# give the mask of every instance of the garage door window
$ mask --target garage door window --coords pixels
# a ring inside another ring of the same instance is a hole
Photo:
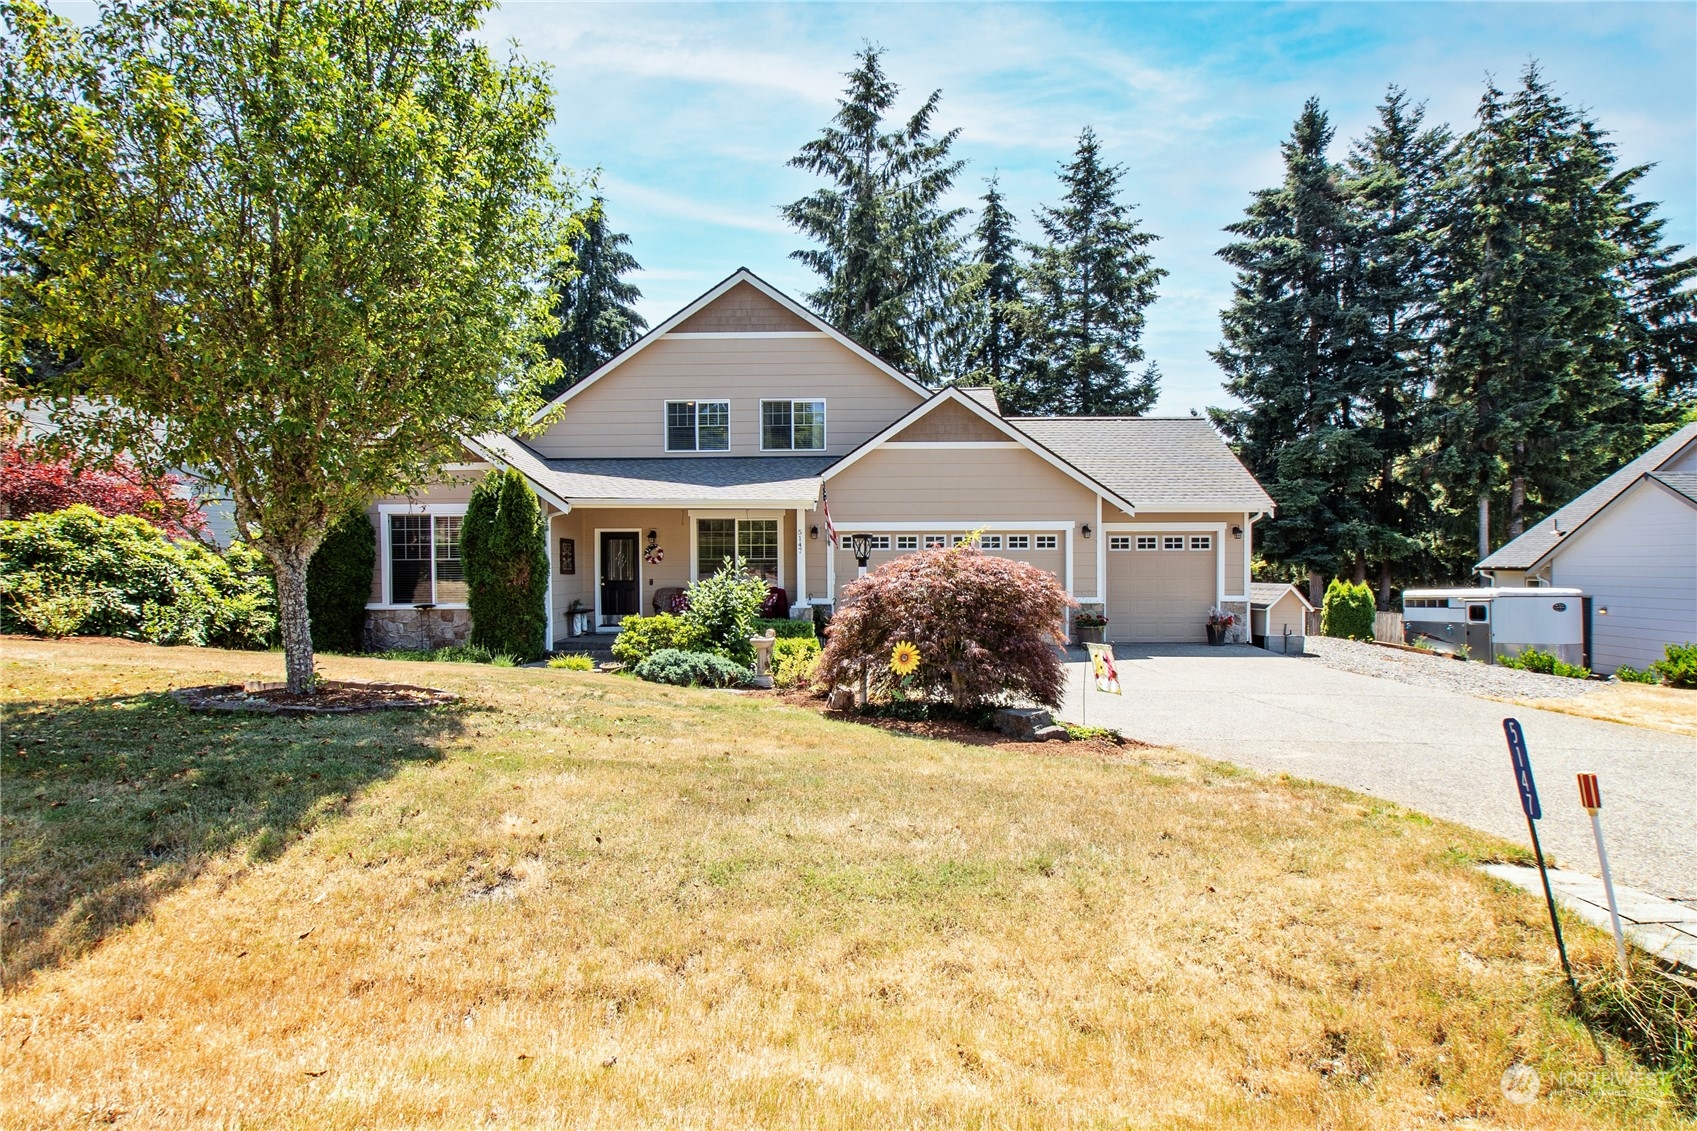
[[[1132,549],[1132,540],[1131,536],[1120,536],[1116,535],[1109,538],[1109,549],[1112,551],[1127,551]]]
[[[1205,551],[1212,548],[1212,535],[1191,536],[1189,549]]]
[[[1140,551],[1153,551],[1158,549],[1158,538],[1155,536],[1137,536],[1136,541],[1136,549]]]
[[[918,535],[898,535],[896,539],[896,546],[897,550],[909,551],[918,549]]]
[[[873,535],[869,537],[869,549],[872,551],[888,551],[891,547],[891,538],[887,535]]]
[[[925,538],[925,549],[934,549],[945,548],[948,544],[946,536],[942,535],[927,535]]]
[[[1058,536],[1054,535],[1037,535],[1035,548],[1040,549],[1056,549],[1058,545]]]
[[[1030,548],[1030,539],[1029,535],[1009,535],[1007,538],[1007,548],[1011,550],[1024,550]]]
[[[1002,535],[982,535],[979,540],[980,548],[988,550],[1000,550],[1002,547]]]
[[[1162,549],[1168,551],[1181,551],[1185,549],[1185,538],[1182,536],[1164,536],[1162,542]]]

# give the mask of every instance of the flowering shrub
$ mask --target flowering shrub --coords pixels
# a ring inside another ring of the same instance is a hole
[[[864,672],[871,677],[875,695],[888,696],[894,685],[890,668],[893,650],[899,642],[912,642],[921,660],[917,668],[902,678],[904,694],[911,698],[946,697],[961,711],[1018,697],[1058,708],[1064,688],[1064,667],[1057,647],[1066,640],[1066,612],[1073,604],[1052,574],[1024,563],[983,553],[967,542],[952,548],[910,553],[884,564],[844,588],[841,607],[831,622],[817,677],[829,685],[856,683]]]
[[[33,515],[59,511],[77,504],[87,505],[105,516],[131,515],[147,520],[171,537],[201,537],[207,527],[196,500],[179,496],[182,481],[174,474],[150,480],[132,462],[120,458],[107,470],[89,469],[77,470],[69,460],[49,458],[29,445],[7,441],[0,444],[0,510],[11,520],[21,520]]]
[[[1104,627],[1109,623],[1107,618],[1102,612],[1081,612],[1074,617],[1074,625],[1078,628],[1099,628]]]
[[[158,528],[135,516],[108,517],[84,504],[18,521],[0,521],[0,617],[7,631],[23,630],[47,636],[108,635],[159,643],[262,648],[272,643],[277,624],[275,592],[268,565],[259,553],[237,542],[222,556],[194,542],[173,542]]]

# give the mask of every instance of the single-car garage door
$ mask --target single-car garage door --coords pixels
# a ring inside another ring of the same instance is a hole
[[[1206,638],[1206,618],[1217,597],[1216,535],[1157,531],[1146,533],[1109,535],[1107,612],[1109,640],[1127,642],[1203,642]]]

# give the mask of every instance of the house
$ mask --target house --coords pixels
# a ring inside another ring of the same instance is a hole
[[[1305,636],[1309,617],[1315,608],[1295,585],[1284,583],[1253,583],[1249,586],[1251,641],[1259,646],[1265,646],[1268,637]]]
[[[1493,587],[1558,586],[1582,589],[1590,603],[1591,665],[1605,674],[1624,664],[1640,667],[1662,658],[1666,644],[1697,641],[1697,424],[1689,424],[1477,564]]]
[[[538,435],[470,437],[464,462],[448,468],[449,481],[415,496],[380,499],[370,508],[381,548],[369,606],[374,646],[433,645],[463,637],[469,627],[457,537],[473,477],[492,467],[517,468],[542,499],[548,527],[551,643],[560,645],[576,625],[613,633],[624,616],[651,612],[672,591],[712,572],[733,553],[780,590],[796,613],[834,604],[858,571],[848,536],[868,533],[872,568],[902,553],[955,544],[977,530],[981,548],[1049,569],[1082,606],[1107,613],[1111,640],[1203,641],[1209,606],[1232,608],[1247,622],[1251,526],[1274,508],[1271,500],[1203,418],[1007,418],[988,389],[927,389],[744,268],[720,283],[563,393],[535,422],[551,421]]]

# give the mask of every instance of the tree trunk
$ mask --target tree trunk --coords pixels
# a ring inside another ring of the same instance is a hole
[[[1524,476],[1516,475],[1511,480],[1509,507],[1508,537],[1512,539],[1520,536],[1524,531],[1525,481]]]
[[[1323,607],[1325,586],[1323,574],[1318,570],[1310,569],[1308,574],[1309,602],[1317,609]]]
[[[1392,566],[1388,560],[1381,562],[1380,570],[1378,602],[1378,608],[1382,611],[1390,611],[1391,607],[1390,603],[1392,586]]]
[[[1490,552],[1490,502],[1488,492],[1482,492],[1478,502],[1478,530],[1479,552],[1481,559],[1488,556]]]
[[[1364,553],[1359,551],[1355,555],[1352,580],[1357,584],[1365,584],[1367,573],[1367,565]]]
[[[314,658],[307,601],[307,568],[312,555],[278,552],[271,555],[275,576],[288,692],[295,694],[309,693],[313,690]]]

